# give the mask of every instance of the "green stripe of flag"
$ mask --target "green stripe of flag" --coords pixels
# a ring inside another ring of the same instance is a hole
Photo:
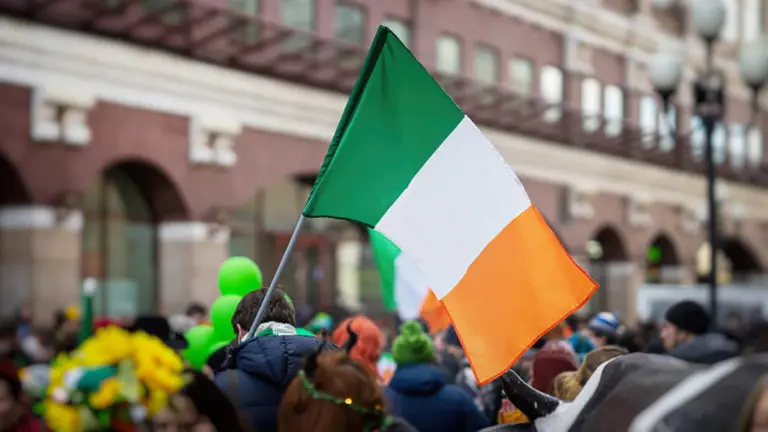
[[[303,213],[306,217],[326,217],[352,220],[373,227],[398,198],[424,164],[463,118],[463,113],[398,38],[386,27],[380,26],[344,112]]]
[[[401,252],[397,246],[382,234],[372,229],[368,229],[374,260],[379,270],[383,300],[386,310],[392,310],[396,309],[397,305],[395,294],[395,288],[396,274],[395,261]]]

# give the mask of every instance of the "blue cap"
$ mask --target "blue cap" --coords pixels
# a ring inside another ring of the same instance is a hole
[[[620,323],[618,319],[613,313],[607,312],[600,312],[590,320],[588,327],[594,332],[601,333],[613,334],[617,333],[620,326]]]

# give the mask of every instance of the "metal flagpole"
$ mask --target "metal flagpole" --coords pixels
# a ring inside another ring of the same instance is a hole
[[[269,305],[271,296],[276,286],[278,280],[282,272],[295,245],[299,233],[305,219],[303,213],[298,220],[287,246],[269,286],[266,294],[263,299],[259,309],[249,331],[243,340],[243,342],[250,340],[253,336]]]

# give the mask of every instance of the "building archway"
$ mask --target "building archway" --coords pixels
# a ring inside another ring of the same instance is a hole
[[[142,161],[132,160],[114,164],[106,168],[86,192],[84,198],[84,224],[82,234],[82,276],[95,278],[101,282],[95,303],[96,313],[119,318],[157,312],[159,293],[159,263],[157,233],[157,224],[164,220],[185,220],[188,216],[188,209],[179,189],[160,168]]]
[[[679,267],[680,263],[676,248],[668,236],[664,234],[659,234],[649,245],[646,260],[646,283],[661,283],[667,280],[675,279],[666,274]]]
[[[17,168],[7,159],[0,155],[0,206],[23,204],[31,201],[29,192]]]
[[[746,243],[735,237],[723,239],[721,246],[723,253],[727,259],[730,265],[731,275],[732,281],[736,283],[745,283],[750,281],[753,276],[762,272],[763,268],[756,255]]]
[[[14,236],[4,235],[5,220],[0,220],[0,270],[0,315],[9,314],[23,302],[27,299],[25,289],[14,281],[13,267],[18,268],[15,264],[19,260],[28,260],[28,248],[20,248],[14,240]],[[0,211],[4,207],[31,203],[31,196],[17,168],[7,159],[0,155]]]
[[[601,262],[605,263],[612,262],[622,262],[626,261],[628,256],[624,242],[616,230],[611,227],[607,226],[597,231],[596,235],[587,243],[587,253],[591,262]]]

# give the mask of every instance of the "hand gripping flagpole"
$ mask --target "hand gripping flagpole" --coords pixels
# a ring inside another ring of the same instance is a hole
[[[299,233],[305,219],[303,213],[298,220],[284,253],[269,286],[266,294],[263,299],[256,316],[247,335],[244,337],[243,342],[247,341],[254,337],[256,330],[269,306],[270,300],[279,278],[295,245]]]

